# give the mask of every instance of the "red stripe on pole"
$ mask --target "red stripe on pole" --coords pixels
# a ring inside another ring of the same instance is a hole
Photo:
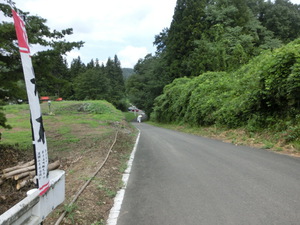
[[[20,52],[26,53],[30,53],[29,45],[28,43],[28,39],[25,27],[25,23],[24,22],[16,12],[17,11],[12,10],[15,25],[16,33],[17,35]]]
[[[49,189],[48,164],[48,154],[46,138],[44,130],[40,104],[36,87],[35,75],[34,72],[30,55],[30,52],[27,35],[24,22],[16,12],[12,10],[19,46],[26,87],[30,110],[33,139],[33,143],[35,155],[35,162],[37,182],[40,193],[41,196]]]

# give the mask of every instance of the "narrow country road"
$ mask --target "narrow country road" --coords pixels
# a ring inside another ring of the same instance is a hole
[[[140,138],[127,187],[118,220],[117,225],[300,225],[300,159],[282,155],[262,150],[239,146],[159,128],[142,123],[134,123],[141,132]]]

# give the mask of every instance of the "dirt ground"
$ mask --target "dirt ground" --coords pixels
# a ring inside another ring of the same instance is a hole
[[[113,200],[117,192],[123,185],[121,179],[123,173],[126,168],[126,164],[134,145],[136,136],[136,130],[126,122],[117,123],[104,124],[92,129],[86,124],[73,124],[71,127],[71,134],[81,140],[68,143],[64,142],[64,146],[61,146],[62,151],[58,151],[58,147],[51,143],[51,139],[55,138],[57,145],[57,140],[63,139],[63,135],[58,133],[57,128],[62,125],[58,123],[46,124],[47,129],[46,134],[48,142],[48,147],[49,161],[51,162],[59,159],[61,164],[60,169],[65,171],[66,175],[66,181],[65,185],[66,189],[65,197],[65,201],[50,214],[43,223],[45,225],[54,224],[63,212],[68,211],[61,224],[99,225],[104,224],[107,219],[110,210],[113,205]],[[34,184],[29,185],[18,191],[15,190],[16,182],[11,180],[7,180],[0,187],[0,215],[10,208],[22,199],[26,197],[26,192],[35,187]],[[27,162],[33,159],[33,151],[27,151],[23,152],[14,147],[7,147],[0,150],[0,170],[17,165],[21,162]],[[104,166],[94,178],[72,206],[68,206],[79,190],[96,171],[103,162],[107,155],[113,143],[115,136],[117,141],[113,147],[108,159]]]

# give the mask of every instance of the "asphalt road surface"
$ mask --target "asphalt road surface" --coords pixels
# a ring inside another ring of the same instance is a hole
[[[300,225],[300,159],[282,155],[263,150],[235,145],[159,128],[142,123],[134,123],[141,131],[141,135],[118,220],[117,225],[293,225]]]

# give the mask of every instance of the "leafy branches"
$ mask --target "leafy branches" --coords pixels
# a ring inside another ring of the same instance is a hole
[[[72,27],[61,31],[54,30],[53,32],[46,24],[46,20],[38,16],[32,16],[27,12],[18,11],[25,16],[27,33],[30,44],[43,46],[47,49],[39,52],[32,56],[34,66],[38,79],[37,83],[41,86],[40,93],[55,95],[64,91],[61,89],[68,89],[69,84],[67,79],[68,75],[66,62],[63,55],[75,48],[79,48],[83,46],[83,42],[68,42],[62,39],[67,35],[72,35]],[[0,101],[9,98],[9,101],[15,101],[18,99],[26,99],[26,95],[19,52],[17,45],[17,38],[13,23],[2,21],[0,25]],[[9,5],[0,3],[0,9],[6,17],[12,17],[11,9]],[[0,126],[5,126],[5,118],[1,112],[0,117],[1,122]]]
[[[206,126],[217,124],[229,127],[237,127],[246,126],[250,130],[264,128],[262,127],[274,126],[279,120],[290,121],[290,124],[295,124],[298,120],[297,116],[300,112],[300,100],[299,96],[300,90],[299,82],[300,78],[299,72],[300,64],[300,40],[297,40],[287,45],[274,51],[267,51],[255,58],[235,72],[208,72],[192,79],[186,78],[180,78],[175,80],[170,84],[165,87],[162,95],[155,99],[154,115],[154,119],[160,122],[185,122],[191,125],[200,126]],[[284,129],[284,127],[276,126],[276,129]]]

